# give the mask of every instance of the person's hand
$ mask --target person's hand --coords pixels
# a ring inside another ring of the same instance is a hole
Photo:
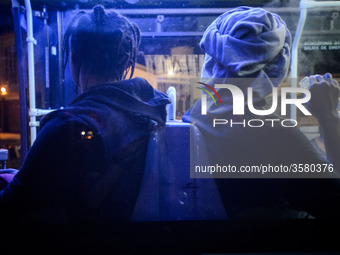
[[[313,75],[309,77],[310,83],[311,100],[306,104],[309,110],[318,120],[325,119],[334,118],[334,117],[338,118],[338,114],[337,109],[339,98],[340,91],[338,82],[331,77],[333,76],[329,73],[327,73],[323,76],[319,75]]]

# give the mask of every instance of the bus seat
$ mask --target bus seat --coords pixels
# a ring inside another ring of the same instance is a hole
[[[150,137],[146,159],[146,167],[138,199],[135,208],[133,219],[135,221],[199,220],[212,220],[226,219],[227,217],[221,198],[215,184],[214,179],[190,179],[190,137],[192,137],[192,144],[195,148],[191,156],[201,158],[205,156],[204,150],[204,146],[199,138],[200,132],[194,125],[177,121],[168,121],[165,127],[159,129]]]

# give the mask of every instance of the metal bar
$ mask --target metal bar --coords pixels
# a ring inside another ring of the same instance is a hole
[[[58,100],[60,104],[58,107],[64,107],[65,105],[65,92],[63,78],[64,74],[63,65],[63,55],[62,51],[63,39],[64,32],[63,27],[63,12],[59,11],[57,13],[57,26],[58,46],[58,91],[58,95],[60,99]]]
[[[0,149],[0,169],[3,168],[1,169],[6,169],[6,162],[8,159],[8,150],[6,149]]]
[[[302,9],[317,8],[334,7],[340,7],[340,2],[338,1],[317,1],[305,0],[301,0],[300,4],[300,8]]]
[[[340,7],[340,1],[319,1],[319,2],[308,0],[301,0],[300,3],[300,16],[293,43],[292,48],[291,71],[291,87],[295,88],[297,87],[298,79],[298,51],[301,38],[305,23],[307,16],[307,9],[318,8],[336,7]],[[291,119],[296,119],[296,107],[293,106],[295,105],[291,105]],[[295,93],[291,95],[292,98],[296,98],[296,94]]]
[[[180,37],[191,36],[189,37],[196,36],[202,36],[204,32],[183,32],[179,31],[177,32],[141,32],[141,36],[144,37],[171,37],[175,36]]]
[[[32,109],[29,113],[30,116],[43,116],[48,114],[56,110],[57,109],[34,109],[32,112]]]
[[[196,15],[203,15],[214,14],[218,15],[231,10],[235,8],[182,8],[178,9],[174,8],[160,8],[158,9],[120,9],[118,10],[120,14],[127,15],[165,15],[163,14],[172,15],[189,15],[187,14]],[[278,13],[287,13],[298,12],[299,10],[295,7],[273,8],[263,8],[271,12]]]
[[[44,108],[46,108],[50,107],[50,103],[49,96],[48,96],[50,93],[50,61],[49,54],[50,50],[49,45],[49,28],[47,20],[47,18],[45,18],[49,15],[46,15],[47,11],[46,6],[44,6],[43,9],[43,14],[45,14],[44,23],[45,37],[46,35],[45,42],[45,104]]]
[[[21,153],[21,157],[23,160],[26,156],[28,149],[28,122],[26,90],[27,88],[27,70],[26,68],[27,64],[26,59],[24,55],[24,50],[22,34],[20,23],[20,4],[13,0],[12,3],[12,10],[14,26],[16,46],[18,74],[19,92],[20,119],[20,131]]]
[[[34,44],[36,44],[36,41],[33,36],[33,19],[31,5],[30,0],[25,0],[26,13],[27,25],[27,40],[26,38],[27,43],[28,65],[29,90],[29,100],[30,110],[34,110],[36,108],[35,93],[35,77],[34,54]],[[36,118],[33,114],[33,116],[30,116],[30,122],[29,122],[31,137],[31,145],[33,144],[36,138],[37,134],[37,128],[38,124],[36,120]]]
[[[292,47],[291,69],[291,87],[295,88],[297,87],[298,73],[298,53],[299,45],[301,38],[307,15],[307,10],[305,9],[300,9],[300,16],[299,20],[294,39]],[[290,118],[295,120],[297,114],[295,105],[291,105],[290,110],[291,108],[290,117]],[[294,99],[296,98],[296,93],[292,93],[291,97]]]
[[[170,86],[167,91],[167,95],[168,95],[171,101],[171,103],[167,105],[167,121],[174,120],[176,120],[176,89],[172,86]]]

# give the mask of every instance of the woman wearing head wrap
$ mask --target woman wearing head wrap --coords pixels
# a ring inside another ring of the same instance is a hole
[[[256,103],[261,101],[272,92],[273,87],[278,87],[287,76],[290,60],[291,35],[285,23],[277,14],[271,13],[260,8],[240,7],[223,14],[216,19],[206,30],[200,43],[200,45],[205,54],[201,77],[203,81],[213,86],[217,84],[227,83],[231,81],[241,89],[246,97],[248,87],[253,88],[253,102]],[[219,90],[219,95],[221,96],[223,108],[215,108],[212,101],[208,106],[208,113],[225,113],[232,110],[232,96],[225,90]],[[199,101],[190,111],[192,117],[201,106]],[[183,119],[188,120],[188,113]]]
[[[239,7],[221,15],[207,28],[200,43],[205,55],[201,78],[204,83],[213,86],[217,84],[231,84],[238,87],[243,92],[245,99],[245,115],[233,115],[233,96],[228,89],[216,89],[221,99],[221,105],[210,100],[206,102],[206,115],[201,113],[202,100],[198,100],[183,118],[183,121],[190,122],[196,125],[201,132],[207,148],[208,160],[207,165],[235,166],[237,170],[236,174],[216,174],[215,180],[219,190],[227,213],[229,217],[272,218],[282,217],[297,218],[313,216],[318,217],[339,213],[340,205],[336,201],[339,197],[339,185],[332,181],[294,179],[293,175],[280,174],[281,179],[263,179],[267,176],[257,174],[258,179],[250,179],[257,176],[240,172],[242,166],[271,166],[275,167],[286,166],[293,164],[319,164],[326,163],[320,158],[304,135],[297,128],[281,126],[282,118],[274,114],[263,116],[256,115],[249,111],[247,106],[251,104],[257,109],[261,110],[266,104],[266,97],[271,94],[274,88],[279,86],[287,75],[290,59],[291,35],[284,21],[277,15],[260,8]],[[252,102],[247,102],[248,88],[252,88]],[[223,119],[223,125],[213,125],[215,119]],[[326,86],[333,84],[327,82]],[[339,89],[334,86],[335,91]]]

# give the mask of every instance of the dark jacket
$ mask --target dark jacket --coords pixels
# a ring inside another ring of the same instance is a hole
[[[75,99],[67,109],[55,111],[45,117],[41,122],[41,129],[37,138],[30,150],[19,172],[6,189],[0,192],[0,208],[12,213],[17,212],[31,214],[51,208],[57,208],[65,213],[68,220],[72,222],[85,220],[102,222],[131,219],[144,171],[145,156],[150,133],[158,127],[164,125],[166,120],[166,112],[165,107],[169,102],[167,96],[156,90],[146,81],[140,78],[136,78],[115,83],[95,86]]]
[[[237,170],[235,174],[222,173],[214,177],[226,211],[229,218],[271,218],[303,218],[312,215],[313,217],[326,219],[330,217],[337,217],[340,211],[339,201],[340,197],[340,183],[335,170],[329,168],[329,164],[322,160],[303,133],[297,127],[282,127],[281,122],[282,118],[275,114],[263,116],[254,115],[246,110],[245,116],[234,116],[225,106],[218,108],[219,111],[208,111],[207,115],[201,115],[201,102],[199,99],[183,117],[183,121],[194,123],[201,133],[201,139],[205,142],[207,151],[208,165],[235,166]],[[263,166],[279,168],[287,167],[291,170],[276,171],[270,176],[269,171],[264,174],[240,173],[243,167],[261,167]],[[336,177],[316,178],[316,171],[311,170],[316,166],[323,167],[321,173],[327,175],[329,169],[329,175]],[[228,119],[228,124],[212,126],[213,119]],[[259,125],[259,120],[263,121],[264,125],[260,127],[250,127],[246,122],[256,119],[251,125]],[[293,169],[296,167],[306,167],[306,172],[301,174]],[[274,125],[268,119],[277,119]],[[231,126],[232,119],[236,124]]]

